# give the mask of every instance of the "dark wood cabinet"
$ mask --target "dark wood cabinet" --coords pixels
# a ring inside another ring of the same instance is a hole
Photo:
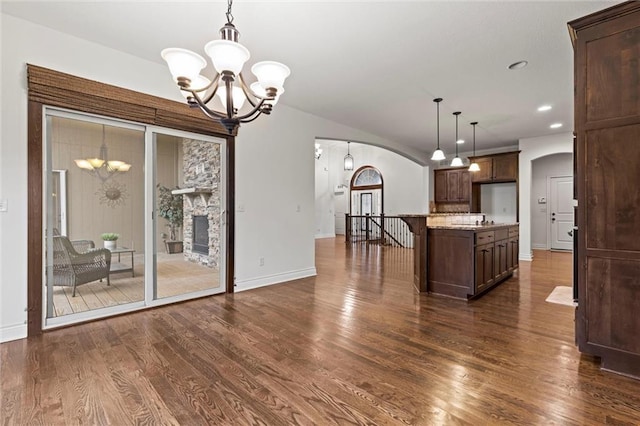
[[[435,202],[442,203],[469,203],[471,191],[470,180],[470,172],[466,168],[462,169],[446,169],[434,170],[434,174]]]
[[[472,182],[477,183],[485,183],[504,182],[517,181],[518,177],[518,152],[511,152],[478,157],[470,157],[470,160],[477,162],[480,167],[480,171],[471,173],[472,177]]]
[[[484,244],[476,247],[475,278],[476,276],[475,287],[475,293],[480,293],[494,282],[494,244]]]
[[[576,311],[576,339],[580,351],[600,357],[603,369],[640,378],[640,284],[640,213],[640,193],[637,186],[640,181],[640,150],[637,145],[640,140],[640,2],[625,2],[569,23],[575,51],[575,151],[576,167],[578,240],[575,255],[577,275],[578,305]]]
[[[507,242],[507,266],[510,271],[512,271],[518,267],[519,263],[519,228],[517,226],[509,228],[509,234]]]
[[[518,229],[517,224],[507,226],[491,226],[488,231],[486,227],[472,227],[468,229],[431,227],[428,231],[428,283],[427,288],[429,292],[459,298],[467,299],[476,297],[510,277],[518,266],[517,257],[514,261],[512,256],[517,256],[517,249],[510,244],[513,237],[517,239]]]

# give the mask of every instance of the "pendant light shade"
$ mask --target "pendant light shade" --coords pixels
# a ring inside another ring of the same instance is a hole
[[[479,122],[471,122],[473,123],[469,123],[473,126],[473,156],[475,157],[475,148],[476,130],[476,126]],[[470,165],[468,170],[472,172],[476,172],[481,170],[480,169],[479,164],[475,161],[474,157],[474,160]]]
[[[441,161],[445,159],[446,158],[444,152],[440,149],[439,142],[439,106],[440,102],[444,99],[440,98],[437,98],[433,100],[436,103],[437,107],[437,148],[434,152],[431,158],[431,160],[436,161]]]
[[[458,140],[459,142],[458,133],[458,118],[461,113],[462,112],[458,111],[453,113],[456,119],[456,129],[455,142],[456,140],[455,147],[455,156],[451,163],[452,168],[453,167],[458,167],[463,166],[463,163],[461,159],[458,154]]]
[[[347,142],[348,146],[348,152],[346,156],[344,158],[344,170],[347,171],[352,171],[354,168],[354,161],[353,156],[350,155],[350,149],[349,151],[350,142]]]

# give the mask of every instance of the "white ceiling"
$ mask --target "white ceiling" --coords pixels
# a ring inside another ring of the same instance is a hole
[[[234,23],[241,33],[241,41],[252,53],[249,63],[270,59],[286,63],[293,70],[280,103],[389,139],[400,152],[406,148],[422,152],[426,161],[435,147],[436,110],[432,98],[441,97],[441,145],[449,154],[454,148],[455,119],[451,113],[460,110],[460,136],[471,142],[471,121],[478,121],[477,150],[516,144],[517,139],[573,131],[573,53],[566,22],[620,2],[590,1],[410,1],[369,2],[365,1],[235,1],[233,5]],[[159,2],[137,1],[112,2],[2,1],[2,12],[162,64],[159,52],[166,47],[183,47],[204,54],[203,45],[210,40],[219,38],[218,30],[225,22],[226,2]],[[530,63],[526,68],[514,71],[507,69],[508,64],[525,59]],[[552,111],[541,113],[535,110],[542,104],[553,105]],[[565,126],[555,130],[548,128],[555,121]]]

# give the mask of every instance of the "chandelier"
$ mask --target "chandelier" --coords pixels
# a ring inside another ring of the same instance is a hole
[[[230,134],[241,123],[253,121],[261,114],[270,114],[279,97],[284,91],[283,87],[284,81],[291,73],[286,65],[272,61],[265,61],[254,64],[250,69],[259,80],[248,87],[241,71],[244,64],[250,57],[249,51],[238,42],[239,33],[233,24],[233,17],[231,11],[233,0],[227,0],[228,7],[226,13],[227,23],[220,29],[221,39],[211,41],[204,46],[204,50],[211,59],[216,72],[214,79],[210,80],[199,73],[207,64],[206,60],[197,53],[182,48],[169,48],[162,50],[161,55],[168,65],[171,73],[190,106],[200,108],[206,116],[223,125]],[[224,111],[218,111],[207,106],[217,94]],[[251,110],[243,114],[239,112],[246,100],[251,106]]]
[[[344,158],[344,170],[347,171],[352,171],[354,168],[354,159],[352,155],[350,153],[349,146],[350,148],[350,143],[349,141],[347,142],[348,146],[348,152],[346,156]]]
[[[102,142],[98,157],[83,159],[75,159],[76,166],[99,179],[103,184],[112,177],[118,174],[128,172],[132,166],[124,161],[114,160],[109,160],[107,147],[105,141],[105,126],[102,124]]]

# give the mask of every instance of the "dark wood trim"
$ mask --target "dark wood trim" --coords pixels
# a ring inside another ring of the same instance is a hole
[[[576,40],[578,38],[576,35],[578,31],[586,29],[587,27],[600,24],[608,20],[619,18],[627,14],[640,10],[640,2],[632,0],[626,2],[614,5],[607,8],[568,22],[570,33],[572,40]]]
[[[233,292],[235,256],[235,220],[234,211],[235,189],[235,137],[237,129],[230,135],[223,126],[207,118],[197,109],[189,108],[186,104],[74,76],[27,63],[28,102],[28,255],[27,287],[28,295],[28,337],[42,333],[42,257],[43,231],[42,227],[43,207],[43,145],[43,106],[53,106],[93,114],[222,138],[227,141],[227,178],[226,199],[227,203],[226,258],[227,277],[226,292]]]
[[[235,281],[235,190],[235,137],[227,136],[227,146],[226,177],[227,181],[226,186],[226,208],[227,212],[226,239],[227,252],[226,261],[226,293],[234,293]]]
[[[42,146],[43,136],[43,106],[40,102],[28,101],[28,144],[27,148],[28,170],[28,210],[27,241],[28,245],[27,262],[28,267],[27,276],[27,328],[29,336],[40,334],[42,330],[42,278],[43,254],[42,250],[43,238],[42,218],[43,206],[43,186]]]

